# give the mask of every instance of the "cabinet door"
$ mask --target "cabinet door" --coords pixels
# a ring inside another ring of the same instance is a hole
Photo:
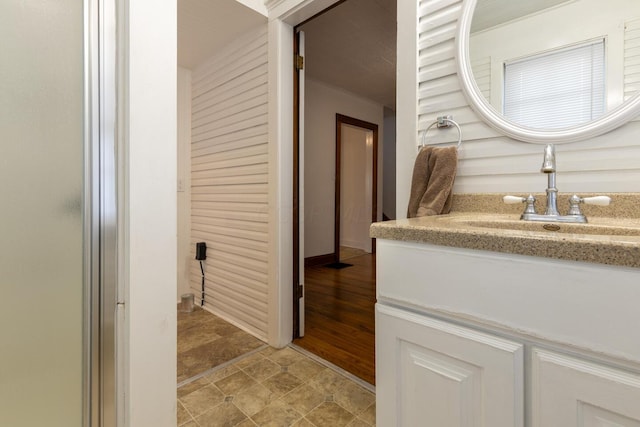
[[[523,427],[523,349],[520,344],[409,312],[378,304],[376,308],[376,364],[377,424],[383,426],[395,426],[474,427],[478,426],[505,427]]]
[[[640,427],[640,376],[594,363],[535,348],[533,352],[532,369],[532,419],[534,427],[551,427],[555,426],[570,427],[574,426],[587,427]]]

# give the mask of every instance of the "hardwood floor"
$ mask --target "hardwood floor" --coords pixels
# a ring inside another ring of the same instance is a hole
[[[337,270],[320,266],[305,268],[305,336],[294,341],[297,345],[325,359],[370,383],[375,385],[375,317],[374,313],[375,295],[375,254],[367,254],[343,260],[353,266]]]

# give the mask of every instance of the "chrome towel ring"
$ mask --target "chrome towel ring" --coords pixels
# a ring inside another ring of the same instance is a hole
[[[418,147],[419,150],[426,145],[426,137],[427,133],[433,126],[437,126],[437,128],[448,128],[452,126],[452,125],[456,127],[458,131],[458,139],[457,148],[460,149],[462,144],[462,132],[460,127],[458,123],[454,121],[452,116],[439,116],[436,121],[430,124],[422,133],[421,141]]]

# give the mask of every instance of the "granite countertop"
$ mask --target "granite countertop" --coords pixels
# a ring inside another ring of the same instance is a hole
[[[637,194],[627,194],[612,195],[613,200],[612,207],[618,201],[618,206],[608,211],[616,217],[589,216],[587,209],[583,210],[588,218],[589,224],[568,224],[522,221],[519,219],[522,206],[516,204],[517,212],[504,213],[505,209],[514,211],[513,205],[501,205],[501,195],[488,194],[482,195],[461,195],[454,199],[452,214],[372,223],[370,235],[375,238],[435,244],[443,246],[465,248],[604,264],[640,268],[640,220],[637,216]],[[473,203],[471,199],[477,199],[478,203]]]

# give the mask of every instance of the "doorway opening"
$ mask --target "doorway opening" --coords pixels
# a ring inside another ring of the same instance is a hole
[[[377,204],[378,184],[377,180],[378,146],[378,125],[336,113],[336,166],[335,170],[334,263],[343,264],[341,260],[353,254],[375,253],[375,239],[369,237],[369,228],[372,223],[377,221]]]
[[[295,63],[303,68],[296,71],[294,81],[295,104],[294,113],[294,251],[293,256],[294,302],[294,343],[372,384],[375,380],[375,242],[367,235],[371,222],[395,218],[395,155],[395,141],[396,0],[346,0],[295,27],[298,52],[305,53]]]

